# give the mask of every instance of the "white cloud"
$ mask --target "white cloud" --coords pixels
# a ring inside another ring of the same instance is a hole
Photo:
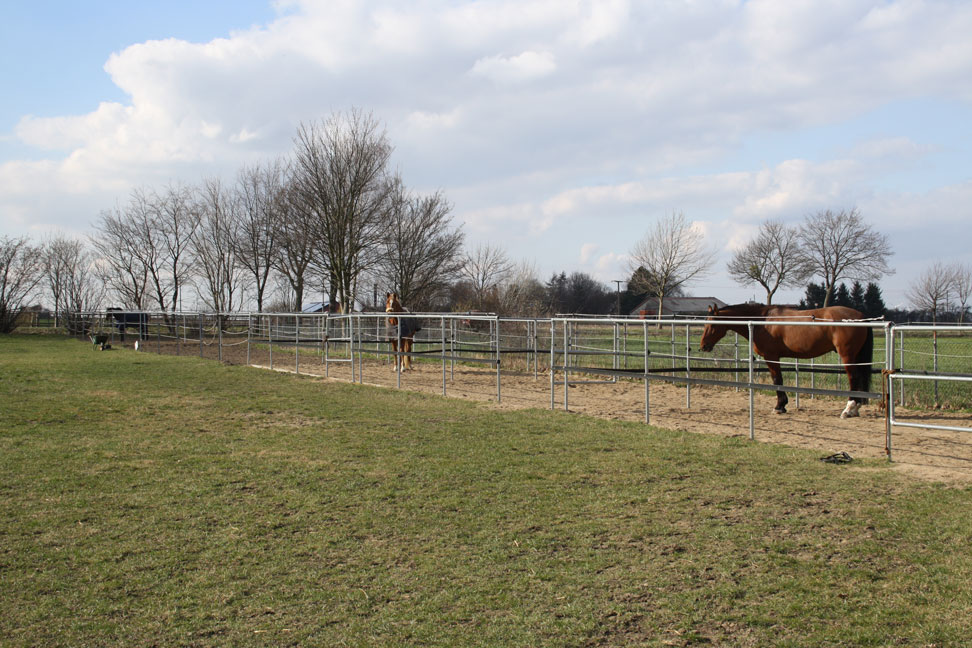
[[[948,233],[969,217],[970,189],[954,178],[969,178],[969,167],[948,169],[948,179],[926,179],[927,190],[910,193],[894,188],[893,178],[920,165],[930,177],[943,147],[924,134],[927,126],[956,129],[951,159],[967,158],[966,118],[951,125],[889,123],[858,134],[838,128],[882,106],[907,101],[951,102],[965,118],[972,95],[972,5],[931,0],[796,2],[630,3],[623,0],[500,0],[471,3],[334,0],[279,1],[280,16],[274,22],[200,44],[171,39],[134,44],[110,57],[104,69],[129,99],[123,103],[103,103],[87,114],[22,118],[14,134],[31,159],[0,162],[0,228],[14,233],[34,223],[61,224],[92,217],[142,183],[195,182],[204,174],[233,173],[242,163],[290,151],[296,125],[357,105],[386,122],[404,180],[447,193],[471,237],[490,237],[550,259],[582,249],[585,264],[615,264],[654,218],[678,208],[707,227],[723,248],[736,249],[762,219],[773,217],[793,222],[819,208],[855,206],[915,247],[940,225]],[[827,143],[785,137],[834,126]],[[572,259],[544,261],[563,270]],[[763,158],[747,150],[770,144]]]
[[[553,73],[556,69],[555,57],[549,52],[541,52],[527,51],[512,57],[492,56],[482,58],[476,61],[471,70],[471,75],[480,76],[499,83],[518,83],[535,80]]]
[[[598,249],[598,245],[593,243],[586,243],[581,246],[579,259],[582,264],[587,264]]]

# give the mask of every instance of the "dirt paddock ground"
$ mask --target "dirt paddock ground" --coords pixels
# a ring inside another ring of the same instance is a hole
[[[855,458],[885,459],[885,414],[874,402],[861,408],[861,418],[839,419],[845,400],[801,395],[799,409],[792,392],[786,415],[774,414],[775,393],[762,390],[755,395],[755,440],[761,442],[782,444],[820,451],[821,456],[843,451]],[[893,468],[921,479],[972,486],[972,414],[967,412],[915,411],[899,408],[895,411],[900,420],[971,428],[969,433],[901,427],[895,427],[892,433]],[[686,386],[654,381],[650,388],[650,425],[663,428],[734,437],[749,437],[749,391],[692,385],[690,407],[686,407]],[[454,370],[446,369],[445,394],[450,397],[480,401],[499,409],[551,408],[549,373],[542,371],[536,379],[532,372],[503,370],[501,377],[501,400],[497,402],[495,369],[456,365]],[[639,380],[621,380],[615,383],[571,385],[568,396],[569,411],[603,419],[644,421],[644,384]],[[440,361],[415,362],[413,371],[402,372],[401,389],[441,395],[443,391],[443,370]],[[336,381],[351,381],[349,363],[330,363],[326,376],[319,357],[311,353],[301,357],[300,373]],[[365,361],[362,373],[364,384],[397,389],[397,375],[390,361]],[[247,364],[245,343],[222,348],[222,361],[234,364]],[[199,347],[149,343],[144,351],[198,355]],[[273,369],[294,372],[296,363],[292,352],[275,354]],[[250,365],[270,369],[269,354],[251,352]],[[555,408],[563,411],[564,385],[555,386]],[[215,359],[215,350],[207,346],[204,355]],[[580,375],[572,375],[572,380],[585,378]]]

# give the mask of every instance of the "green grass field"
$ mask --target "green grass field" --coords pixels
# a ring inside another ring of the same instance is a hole
[[[972,490],[911,481],[891,473],[879,460],[840,466],[821,463],[815,453],[730,439],[704,437],[550,411],[500,412],[468,402],[315,380],[186,357],[93,350],[90,344],[47,336],[0,336],[0,646],[312,646],[827,646],[965,646],[972,612]]]

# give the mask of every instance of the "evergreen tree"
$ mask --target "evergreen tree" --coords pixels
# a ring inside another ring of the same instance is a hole
[[[854,281],[850,293],[850,302],[851,307],[863,313],[864,309],[864,297],[865,291],[860,281]]]
[[[837,289],[834,296],[833,305],[849,307],[852,307],[852,303],[850,293],[845,283],[842,282]]]
[[[632,274],[627,283],[626,289],[621,296],[621,314],[629,313],[633,310],[650,296],[650,289],[655,290],[658,282],[650,272],[643,267],[639,267]],[[666,290],[666,297],[680,297],[685,295],[683,288],[668,286]]]
[[[800,302],[800,308],[805,309],[814,309],[822,307],[826,296],[826,290],[823,284],[817,284],[811,281],[807,286],[805,296]]]
[[[884,317],[887,311],[887,308],[883,300],[882,292],[878,285],[869,281],[864,294],[862,311],[867,318],[878,317]]]
[[[548,309],[550,313],[565,313],[568,300],[567,289],[568,280],[565,272],[561,272],[558,276],[555,272],[545,285],[547,297]]]

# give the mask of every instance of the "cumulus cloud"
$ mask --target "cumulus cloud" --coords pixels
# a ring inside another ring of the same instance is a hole
[[[972,5],[931,0],[804,2],[631,3],[625,0],[493,0],[473,3],[336,0],[286,0],[273,22],[199,43],[168,39],[131,44],[108,59],[104,70],[129,99],[103,103],[86,114],[22,118],[13,135],[35,155],[0,163],[0,227],[13,233],[29,222],[61,222],[78,216],[68,200],[38,199],[53,192],[108,206],[136,185],[161,180],[197,181],[201,175],[234,172],[242,163],[290,151],[296,126],[357,105],[386,122],[404,180],[430,190],[444,189],[471,239],[493,237],[534,252],[541,237],[547,256],[588,243],[586,264],[614,264],[657,216],[680,208],[729,250],[737,247],[763,218],[795,221],[818,208],[859,206],[904,232],[914,216],[952,226],[956,214],[968,216],[967,171],[908,194],[888,179],[934,160],[943,147],[923,139],[921,123],[849,135],[838,128],[881,107],[919,97],[956,103],[966,115],[972,98]],[[833,127],[830,144],[818,143],[812,134]],[[756,159],[748,148],[766,146],[765,158]],[[803,141],[784,135],[808,132]]]
[[[580,255],[579,259],[582,264],[587,264],[598,249],[598,245],[593,243],[586,243],[581,246]]]

